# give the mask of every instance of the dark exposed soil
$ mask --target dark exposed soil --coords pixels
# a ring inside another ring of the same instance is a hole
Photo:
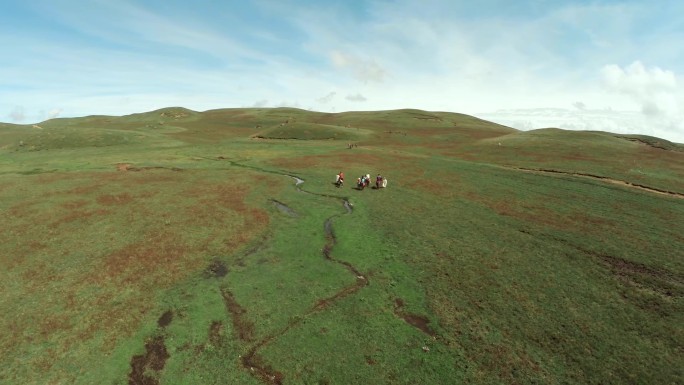
[[[121,163],[116,165],[117,170],[120,171],[131,171],[135,172],[151,170],[160,169],[164,169],[174,171],[182,171],[182,169],[181,168],[173,167],[151,166],[141,167],[134,167],[133,168],[131,164]]]
[[[166,349],[163,336],[157,336],[152,339],[147,341],[145,345],[146,351],[145,355],[137,355],[132,357],[131,362],[131,371],[129,375],[129,385],[159,385],[158,373],[164,368],[166,360],[170,357]]]
[[[281,385],[283,384],[284,376],[281,372],[274,370],[271,366],[264,363],[260,356],[255,354],[255,348],[246,355],[242,357],[242,363],[244,367],[249,369],[252,374],[257,376],[263,383],[270,384]]]
[[[206,269],[206,274],[212,277],[220,278],[221,277],[225,277],[229,271],[229,270],[225,263],[222,260],[214,259]]]
[[[246,311],[235,299],[232,293],[228,290],[224,288],[221,291],[226,309],[230,313],[234,330],[238,339],[242,341],[249,342],[253,339],[254,331],[254,325],[246,317]]]
[[[223,341],[224,329],[223,323],[219,321],[213,321],[210,326],[208,335],[208,339],[210,343],[214,346],[221,346]]]
[[[680,152],[684,151],[681,147],[677,147],[671,143],[657,138],[651,138],[650,140],[646,139],[642,139],[637,137],[622,136],[617,136],[615,137],[630,141],[635,142],[657,149],[669,151],[676,151]]]
[[[622,280],[635,285],[647,288],[668,297],[680,297],[684,295],[684,278],[666,270],[653,268],[643,264],[608,255],[596,255],[608,266],[612,272]]]
[[[651,291],[667,297],[684,297],[684,276],[662,268],[656,268],[637,262],[614,256],[601,252],[588,249],[559,238],[553,237],[553,239],[563,244],[574,248],[584,254],[594,258],[606,267],[621,281],[629,285],[647,289]]]
[[[278,210],[287,215],[291,217],[296,217],[298,216],[296,212],[294,210],[283,203],[273,199],[270,201],[275,205]]]
[[[423,316],[415,314],[404,312],[403,308],[405,304],[401,298],[396,298],[395,301],[394,311],[396,315],[404,320],[404,321],[420,330],[424,333],[433,337],[436,337],[436,332],[429,326],[430,320]]]
[[[340,299],[354,293],[363,287],[368,285],[368,281],[364,278],[357,277],[355,284],[346,287],[336,293],[330,297],[318,300],[312,310],[315,311],[323,310]]]
[[[162,314],[158,320],[158,326],[164,328],[169,325],[172,321],[173,317],[173,313],[174,314],[172,310],[168,310]]]

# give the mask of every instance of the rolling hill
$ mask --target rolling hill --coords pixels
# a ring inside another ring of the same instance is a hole
[[[52,119],[32,126],[0,124],[0,267],[1,290],[0,384],[143,384],[449,384],[460,383],[487,384],[676,384],[683,379],[684,311],[684,146],[653,137],[548,129],[520,131],[462,114],[413,110],[325,113],[288,108],[219,109],[202,112],[173,107],[134,115]],[[382,174],[389,182],[386,189],[355,188],[357,176]],[[346,173],[345,185],[338,189],[332,182],[339,171]]]

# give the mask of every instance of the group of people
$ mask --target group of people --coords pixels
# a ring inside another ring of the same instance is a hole
[[[361,190],[370,185],[371,181],[370,173],[357,178],[357,188]],[[387,187],[387,179],[382,176],[378,174],[375,181],[376,189],[383,188]],[[336,179],[335,183],[337,187],[343,186],[344,180],[344,174],[342,171],[336,175]]]

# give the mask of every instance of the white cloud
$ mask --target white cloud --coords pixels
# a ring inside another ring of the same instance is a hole
[[[647,68],[640,61],[636,61],[623,68],[614,64],[604,66],[601,72],[606,89],[611,92],[624,95],[639,106],[639,110],[645,119],[641,122],[646,126],[657,127],[668,135],[672,135],[679,141],[684,141],[684,111],[682,107],[684,103],[684,90],[679,86],[676,75],[673,71],[655,67]]]
[[[363,102],[367,101],[367,98],[362,95],[363,94],[358,93],[353,95],[350,94],[345,97],[346,100],[353,102]]]
[[[62,112],[62,109],[60,108],[54,108],[56,109],[51,109],[47,114],[47,119],[53,119],[59,117]]]
[[[26,119],[26,115],[24,109],[25,108],[21,106],[17,106],[9,113],[8,117],[15,123],[22,122]]]
[[[275,105],[275,107],[283,107],[298,108],[302,108],[298,102],[296,101],[281,101],[281,102]]]
[[[475,116],[521,130],[525,130],[554,127],[571,130],[603,131],[621,134],[640,134],[653,136],[666,139],[680,143],[684,143],[684,119],[680,116],[658,116],[646,115],[639,111],[622,111],[610,109],[590,109],[578,110],[549,108],[545,109],[513,109],[501,110],[490,113],[480,113]]]
[[[332,63],[335,67],[350,72],[356,79],[365,83],[370,82],[383,82],[386,72],[386,70],[373,59],[364,59],[355,55],[338,51],[337,50],[331,52],[329,56]]]
[[[640,96],[646,94],[651,94],[663,92],[671,92],[677,88],[677,81],[675,75],[672,71],[664,70],[658,67],[647,69],[640,61],[636,61],[624,68],[614,64],[604,66],[602,70],[603,79],[608,89],[627,94]]]
[[[326,95],[315,100],[319,103],[325,104],[330,103],[335,96],[336,96],[336,92],[331,92]]]

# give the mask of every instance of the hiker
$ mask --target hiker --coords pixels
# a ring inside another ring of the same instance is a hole
[[[382,188],[383,178],[379,173],[376,178],[376,189]]]

